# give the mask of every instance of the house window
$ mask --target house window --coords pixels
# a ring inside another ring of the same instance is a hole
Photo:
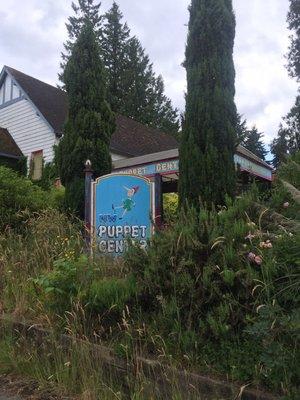
[[[37,180],[41,179],[42,175],[43,165],[43,150],[39,150],[41,151],[36,151],[31,154],[31,177],[33,180]]]

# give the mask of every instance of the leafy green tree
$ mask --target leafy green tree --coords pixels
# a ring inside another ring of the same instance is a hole
[[[254,125],[251,130],[247,130],[246,132],[246,136],[243,141],[242,144],[244,147],[262,159],[265,160],[265,156],[267,155],[267,151],[266,150],[262,139],[263,133],[259,132],[257,128]]]
[[[115,129],[115,121],[114,116],[106,100],[106,92],[105,71],[100,58],[99,49],[96,35],[90,22],[88,20],[83,27],[79,36],[73,47],[71,55],[65,69],[63,77],[69,100],[69,114],[63,136],[56,148],[55,155],[55,160],[62,182],[66,188],[66,206],[82,216],[84,195],[84,181],[83,170],[86,159],[90,159],[96,176],[100,176],[111,172],[111,159],[109,148],[111,136]]]
[[[190,11],[189,31],[186,52],[187,88],[185,125],[180,150],[180,177],[179,184],[181,205],[187,200],[198,207],[200,197],[210,205],[214,203],[215,205],[224,204],[226,194],[232,196],[235,190],[236,176],[234,162],[234,155],[237,138],[237,113],[234,101],[235,89],[235,72],[233,60],[233,49],[235,34],[235,20],[231,0],[216,0],[212,2],[204,0],[192,0]]]
[[[126,106],[124,103],[124,99],[127,93],[128,87],[126,83],[127,55],[127,45],[130,35],[130,31],[126,23],[122,23],[123,16],[118,6],[115,1],[110,10],[105,15],[105,22],[103,28],[103,39],[101,45],[104,64],[106,68],[108,76],[108,100],[113,110],[120,113],[124,113]]]
[[[64,70],[69,59],[72,51],[73,46],[78,37],[85,22],[85,21],[89,21],[93,27],[97,40],[100,41],[102,34],[102,16],[99,14],[101,3],[95,3],[94,0],[78,0],[78,3],[72,2],[72,9],[75,15],[69,17],[66,25],[68,33],[68,39],[64,45],[65,52],[61,52],[62,61],[60,65],[62,70],[59,76],[60,81],[64,83],[63,78],[64,74]]]

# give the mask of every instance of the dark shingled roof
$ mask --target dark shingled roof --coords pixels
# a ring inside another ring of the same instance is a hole
[[[146,126],[125,116],[117,115],[116,120],[116,130],[111,139],[111,150],[124,155],[133,156],[138,156],[161,151],[172,149],[179,146],[175,138],[169,134],[160,131]],[[54,130],[57,136],[61,136],[63,130],[63,126],[66,119],[68,110],[67,97],[65,92],[41,81],[25,74],[10,67],[5,66],[5,68],[13,77],[25,92]]]
[[[111,150],[122,154],[122,153],[134,156],[140,156],[157,152],[162,151],[170,150],[178,147],[178,142],[173,136],[157,129],[148,127],[130,118],[120,115],[116,115],[116,130],[111,139]]]
[[[2,153],[8,156],[20,157],[23,155],[21,151],[12,137],[9,133],[7,129],[3,128],[0,127],[0,153]]]
[[[63,125],[67,114],[67,97],[64,91],[25,74],[5,65],[5,68],[14,78],[29,98],[35,105],[54,130],[57,135],[61,134]]]

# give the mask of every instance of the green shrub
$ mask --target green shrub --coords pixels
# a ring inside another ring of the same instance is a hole
[[[118,313],[120,316],[125,307],[136,295],[136,286],[134,278],[132,277],[120,278],[104,278],[100,280],[94,280],[88,289],[86,299],[88,307],[93,313],[102,314],[106,313],[111,310]]]
[[[300,233],[292,234],[274,223],[270,224],[270,217],[258,203],[258,192],[254,191],[234,201],[228,201],[227,206],[219,211],[207,211],[203,206],[198,213],[192,208],[178,214],[178,220],[171,228],[157,234],[153,238],[147,251],[132,246],[126,257],[126,267],[135,275],[140,293],[139,302],[143,313],[147,313],[150,323],[157,335],[161,335],[166,341],[168,352],[186,354],[197,362],[212,365],[220,371],[228,373],[235,379],[256,379],[277,390],[283,388],[288,392],[293,389],[296,379],[295,350],[299,336],[294,328],[296,324],[295,313],[299,306],[299,289]],[[266,316],[261,313],[262,306],[274,311],[266,322]],[[251,347],[256,351],[249,354]],[[285,355],[280,365],[281,355]],[[293,366],[293,370],[289,370],[289,364]],[[270,342],[270,348],[265,344]]]
[[[92,272],[87,256],[80,256],[77,260],[71,259],[60,259],[54,262],[53,266],[53,270],[41,276],[33,281],[36,286],[40,289],[41,299],[46,308],[57,314],[62,315],[67,311],[71,310],[73,302],[79,298],[79,294],[86,288],[87,284],[91,280]]]
[[[178,214],[178,194],[174,193],[168,193],[163,195],[163,211],[164,221],[166,224],[170,224],[175,222],[177,218]]]
[[[281,165],[278,171],[278,174],[279,178],[284,180],[291,184],[299,190],[300,190],[300,151],[297,152],[297,153],[287,159],[287,162]]]
[[[41,210],[47,207],[48,203],[48,198],[47,193],[35,185],[27,178],[19,175],[14,171],[5,167],[0,167],[0,230],[3,230],[7,226],[15,227],[25,220],[33,212]]]

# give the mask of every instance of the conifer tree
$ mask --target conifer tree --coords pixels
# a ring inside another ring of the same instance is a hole
[[[237,138],[236,132],[237,122],[237,113],[234,101],[235,89],[235,73],[233,59],[233,49],[235,34],[235,20],[231,0],[192,0],[190,8],[190,17],[185,66],[187,71],[187,89],[185,123],[180,150],[180,172],[179,187],[181,205],[187,200],[190,204],[199,205],[199,197],[210,206],[213,202],[215,205],[224,204],[225,196],[234,194],[236,177],[234,162],[234,155]]]
[[[123,24],[122,21],[123,16],[116,2],[114,2],[111,8],[105,15],[105,22],[103,28],[102,52],[104,64],[106,68],[108,76],[108,100],[113,110],[123,114],[126,106],[124,104],[124,100],[128,90],[126,83],[127,53],[127,44],[130,36],[130,32],[127,23]]]
[[[79,214],[83,213],[84,183],[83,168],[86,160],[90,159],[96,176],[100,176],[111,172],[111,158],[109,148],[111,136],[115,129],[115,123],[114,116],[106,100],[106,92],[105,71],[100,58],[99,49],[96,35],[90,22],[86,21],[77,40],[73,46],[71,55],[66,65],[63,78],[69,101],[69,113],[63,136],[55,150],[55,160],[62,182],[66,188],[66,202],[68,207]]]
[[[273,140],[270,146],[271,151],[274,157],[272,161],[274,168],[278,168],[278,167],[282,161],[283,163],[286,159],[288,154],[288,133],[286,129],[284,128],[282,124],[280,124],[280,125],[277,137]]]
[[[284,123],[280,125],[277,137],[271,142],[271,150],[274,156],[273,163],[276,168],[282,161],[284,161],[289,154],[293,154],[300,149],[300,102],[299,87],[298,89],[298,94],[294,105],[284,119],[283,117]],[[296,78],[297,82],[300,82],[300,0],[290,0],[290,6],[287,18],[288,26],[292,34],[290,35],[291,42],[288,55],[288,63],[287,68],[290,76]]]
[[[288,59],[288,63],[287,67],[290,75],[296,78],[299,83],[300,79],[300,0],[290,0],[290,6],[287,18],[288,26],[292,33],[291,37],[291,42],[289,50]]]
[[[263,160],[265,160],[265,156],[267,155],[267,151],[266,150],[262,139],[263,133],[257,131],[259,130],[254,126],[251,130],[247,130],[246,132],[246,136],[242,144],[243,146],[254,154],[261,158]]]
[[[99,12],[100,10],[101,3],[94,3],[94,0],[78,0],[78,4],[72,1],[72,9],[75,15],[69,17],[66,25],[68,33],[68,39],[64,45],[65,52],[61,52],[62,61],[60,65],[62,70],[63,71],[59,74],[59,78],[63,83],[63,76],[65,67],[68,60],[70,56],[74,43],[77,39],[86,20],[90,22],[94,30],[96,37],[97,41],[100,41],[102,34],[102,17]]]

